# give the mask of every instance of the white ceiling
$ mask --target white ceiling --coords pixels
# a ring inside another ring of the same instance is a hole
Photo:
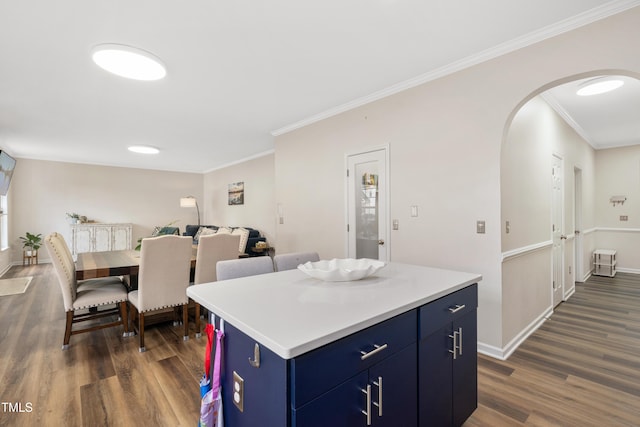
[[[626,76],[616,76],[616,78],[624,81],[624,85],[620,88],[608,93],[586,97],[575,95],[581,84],[593,79],[593,77],[575,81],[550,89],[542,95],[554,109],[586,140],[596,149],[601,149],[640,144],[640,80]]]
[[[325,0],[313,3],[296,0],[273,0],[266,2],[243,0],[127,0],[95,1],[79,0],[0,0],[0,147],[17,157],[178,171],[203,172],[273,150],[273,135],[504,53],[638,5],[638,0],[437,1],[431,0]],[[90,61],[91,47],[104,43],[118,43],[140,47],[160,57],[168,67],[167,79],[156,82],[131,81],[106,73]],[[566,109],[597,147],[629,140],[626,135],[609,136],[596,124],[600,114],[582,116],[582,109],[568,103]],[[162,149],[159,155],[147,156],[127,152],[127,145],[148,144]],[[566,102],[560,92],[554,94],[560,103]],[[640,94],[629,95],[636,106]]]

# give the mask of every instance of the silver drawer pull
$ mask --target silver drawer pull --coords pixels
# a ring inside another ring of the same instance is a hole
[[[382,378],[380,375],[377,382],[373,380],[373,384],[378,387],[378,402],[373,402],[374,406],[378,407],[378,416],[381,417],[383,416],[383,406],[382,401],[383,397],[382,384]]]
[[[360,350],[361,356],[361,360],[364,360],[378,353],[387,348],[387,344],[380,346],[376,344],[374,344],[375,349],[369,352],[361,351]]]
[[[372,385],[368,384],[366,390],[365,389],[361,389],[361,390],[366,396],[366,410],[362,410],[361,412],[365,415],[366,415],[367,422],[367,426],[371,426],[371,386]]]
[[[450,313],[455,313],[465,308],[466,306],[465,304],[461,305],[456,304],[456,306],[454,307],[450,307],[449,309]]]

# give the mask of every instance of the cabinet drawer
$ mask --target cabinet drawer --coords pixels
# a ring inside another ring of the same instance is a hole
[[[417,340],[417,310],[413,310],[353,334],[335,342],[300,356],[291,361],[291,371],[292,407],[297,408],[363,370],[395,353]],[[373,345],[383,346],[387,344],[385,348],[377,351],[363,360],[361,351],[370,352],[377,350]]]
[[[477,284],[473,284],[456,292],[436,300],[424,306],[419,309],[419,325],[420,339],[424,338],[453,320],[460,317],[477,308]]]

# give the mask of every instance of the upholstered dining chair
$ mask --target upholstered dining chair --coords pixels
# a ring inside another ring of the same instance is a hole
[[[298,252],[294,253],[287,253],[283,254],[275,255],[273,260],[275,267],[275,271],[282,271],[296,269],[299,264],[303,264],[307,262],[316,262],[320,260],[319,255],[315,252]]]
[[[233,234],[214,234],[204,235],[200,237],[197,249],[196,262],[194,277],[194,284],[199,284],[213,282],[217,281],[216,266],[218,261],[238,259],[239,253],[240,235],[234,235]],[[200,304],[195,301],[195,317],[196,337],[200,337]]]
[[[263,256],[261,257],[257,257],[243,258],[231,260],[227,260],[218,262],[216,267],[217,279],[218,281],[261,274],[269,273],[274,271],[273,262],[271,258],[267,256]]]
[[[132,320],[137,317],[138,323],[137,327],[139,338],[139,352],[145,352],[144,334],[145,326],[145,314],[150,312],[173,307],[182,307],[184,330],[184,340],[188,340],[188,305],[189,299],[185,291],[189,285],[192,249],[192,238],[187,236],[163,235],[164,236],[146,238],[142,239],[140,255],[140,264],[138,276],[138,289],[130,292],[128,296],[130,305],[133,309]]]
[[[77,334],[120,325],[124,328],[124,336],[129,335],[127,315],[127,290],[120,277],[110,277],[77,281],[75,266],[69,247],[61,234],[54,232],[45,237],[45,245],[49,253],[62,293],[64,306],[66,314],[66,325],[62,349],[68,349],[71,335]],[[85,321],[120,315],[119,320],[106,323],[102,323],[79,329],[73,329],[73,324]],[[103,306],[107,308],[100,310]]]
[[[237,260],[240,254],[239,249],[240,235],[224,234],[211,234],[200,237],[197,250],[194,280],[194,284],[213,282],[217,280],[216,270],[216,266],[219,261],[230,260]]]

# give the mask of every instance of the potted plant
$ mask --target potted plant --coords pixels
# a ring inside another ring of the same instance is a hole
[[[38,250],[42,245],[42,234],[34,234],[26,232],[25,236],[21,236],[19,239],[23,242],[23,248],[26,252],[26,256],[35,256]]]
[[[80,222],[80,215],[76,213],[66,213],[66,215],[68,219],[71,224],[75,224]]]

